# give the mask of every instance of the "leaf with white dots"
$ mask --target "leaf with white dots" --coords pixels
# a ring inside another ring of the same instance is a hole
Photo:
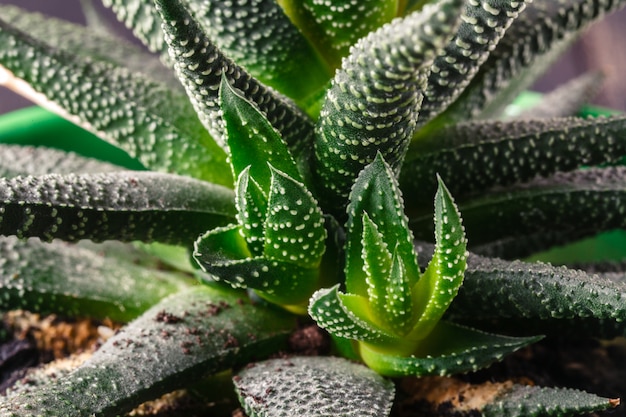
[[[403,200],[393,173],[383,157],[379,154],[372,163],[361,172],[353,187],[348,208],[348,213],[346,255],[346,286],[349,293],[366,296],[368,292],[363,270],[364,263],[363,254],[363,218],[364,212],[375,223],[389,251],[395,250],[403,262],[411,287],[419,278],[419,270],[413,245],[413,236],[408,227],[408,219],[404,213]]]
[[[446,179],[451,193],[457,198],[479,194],[495,186],[506,186],[531,179],[537,176],[547,176],[559,171],[571,171],[581,166],[617,162],[626,152],[626,141],[622,140],[626,132],[626,116],[614,116],[607,118],[587,119],[570,117],[549,119],[501,121],[482,121],[461,123],[435,131],[412,146],[399,179],[403,192],[412,197],[407,203],[409,212],[425,209],[436,189],[436,173]]]
[[[225,126],[226,140],[230,156],[230,162],[233,169],[234,176],[238,177],[244,169],[249,169],[249,174],[266,194],[269,190],[271,174],[268,164],[297,180],[302,180],[296,164],[280,134],[269,122],[263,113],[239,91],[235,90],[227,81],[224,75],[221,79],[219,102]]]
[[[420,113],[419,126],[423,126],[430,121],[455,100],[462,93],[503,36],[507,29],[526,7],[526,1],[510,0],[473,0],[465,3],[465,7],[462,13],[462,22],[454,37],[446,46],[443,52],[435,59],[428,80]]]
[[[368,298],[371,308],[382,321],[396,332],[402,334],[407,332],[413,323],[413,309],[410,283],[408,279],[404,265],[396,250],[392,254],[384,241],[384,236],[379,232],[375,223],[364,212],[363,219],[362,256],[364,263],[364,271],[366,275]]]
[[[394,377],[406,376],[447,375],[478,370],[500,360],[505,356],[541,339],[541,337],[510,337],[492,334],[443,321],[439,321],[426,339],[422,340],[417,350],[411,356],[401,356],[384,352],[379,349],[370,347],[365,344],[360,344],[360,353],[362,358],[367,365],[382,375]]]
[[[325,59],[331,68],[337,68],[340,64],[342,58],[348,54],[349,48],[361,38],[392,20],[398,11],[398,0],[342,0],[330,2],[311,0],[277,0],[290,17]]]
[[[198,116],[206,128],[221,146],[226,147],[226,141],[218,94],[223,73],[229,83],[241,91],[246,98],[257,105],[260,111],[264,113],[273,127],[280,132],[289,146],[293,148],[312,142],[313,124],[308,116],[286,97],[267,87],[254,78],[220,51],[199,23],[180,0],[155,0],[156,9],[160,15],[169,53],[178,77],[183,85]]]
[[[329,213],[342,213],[346,204],[350,189],[360,171],[375,159],[376,154],[380,152],[395,171],[399,170],[414,132],[427,74],[434,59],[451,38],[459,20],[460,0],[444,0],[426,6],[420,11],[386,25],[362,39],[354,46],[333,79],[318,121],[315,143],[314,173],[321,188],[319,192],[324,198],[323,208]]]
[[[267,213],[267,195],[249,174],[249,166],[240,173],[236,187],[236,196],[237,218],[239,225],[241,225],[241,232],[246,239],[251,254],[258,256],[263,253],[265,229],[265,221]]]
[[[265,231],[264,240],[264,256],[268,259],[291,263],[307,269],[319,267],[325,248],[326,231],[324,225],[324,219],[315,199],[302,183],[298,182],[286,174],[271,166],[272,174],[267,213],[264,227]]]
[[[362,365],[341,358],[315,356],[317,357],[292,357],[284,359],[274,359],[254,364],[238,373],[233,379],[235,388],[245,412],[251,417],[288,417],[296,415],[303,417],[342,416],[343,417],[383,417],[390,414],[395,391],[394,384]]]
[[[552,238],[557,237],[563,243],[608,230],[625,227],[626,197],[626,169],[622,167],[609,167],[607,168],[592,168],[566,173],[560,173],[545,179],[539,178],[532,181],[503,189],[495,189],[490,193],[467,201],[460,205],[471,250],[481,252],[491,245],[500,245],[499,250],[506,251],[508,246],[520,249],[519,253],[511,252],[508,256],[526,256],[545,248],[546,243],[553,244]],[[411,226],[417,239],[429,240],[432,233],[432,223],[429,215],[412,218]],[[526,237],[531,238],[529,242],[524,242]]]
[[[433,256],[424,273],[413,289],[414,301],[419,318],[411,330],[411,337],[421,338],[428,334],[441,318],[456,295],[463,282],[466,267],[467,255],[466,247],[467,243],[459,211],[452,197],[441,179],[439,177],[439,186],[435,199],[435,248]]]
[[[317,323],[321,327],[333,335],[341,338],[368,342],[379,346],[383,345],[391,346],[397,342],[397,338],[383,330],[367,316],[371,315],[367,299],[356,295],[339,293],[338,285],[331,288],[318,290],[310,298],[308,310],[309,314]]]
[[[509,261],[487,258],[472,254],[469,258],[465,281],[447,314],[449,319],[487,328],[500,329],[506,326],[510,328],[512,322],[519,323],[515,327],[519,329],[551,333],[571,331],[579,337],[583,334],[593,337],[609,338],[626,335],[626,283],[622,280],[563,267],[537,262],[530,263],[518,261]]]
[[[91,174],[55,174],[0,179],[0,234],[21,237],[39,237],[45,240],[57,238],[69,241],[84,239],[99,241],[114,239],[123,241],[142,240],[184,245],[189,245],[197,235],[209,229],[226,224],[234,220],[235,214],[232,191],[223,187],[185,177],[141,171],[122,171],[113,173]]]
[[[0,401],[0,415],[20,417],[47,416],[82,417],[91,415],[110,416],[124,415],[141,403],[155,399],[166,393],[182,388],[209,375],[246,365],[253,359],[262,359],[287,347],[287,338],[296,326],[293,315],[249,303],[244,293],[205,286],[195,286],[164,299],[112,336],[84,363],[72,372],[37,388]]]
[[[232,178],[226,168],[226,156],[198,121],[184,93],[108,62],[92,60],[73,54],[71,50],[59,49],[33,38],[0,18],[0,83],[86,129],[106,141],[122,149],[152,170],[178,173],[225,185],[232,185]]]
[[[248,71],[261,82],[276,89],[297,102],[304,105],[324,88],[332,75],[331,71],[309,42],[287,16],[275,0],[260,0],[232,1],[213,0],[198,2],[190,2],[189,6],[208,35],[223,52]]]
[[[511,25],[498,45],[481,67],[477,74],[456,102],[442,115],[444,120],[451,121],[465,120],[478,117],[487,118],[496,116],[520,93],[531,86],[534,82],[576,38],[578,33],[589,24],[610,12],[624,6],[624,0],[611,1],[599,0],[575,0],[564,2],[556,0],[530,2],[527,8]]]

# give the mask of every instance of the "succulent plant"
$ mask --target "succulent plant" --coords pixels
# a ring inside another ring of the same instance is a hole
[[[385,377],[447,375],[477,370],[545,336],[609,338],[626,334],[626,289],[622,274],[596,274],[521,258],[547,259],[544,250],[625,226],[626,173],[619,163],[626,152],[626,117],[584,118],[573,115],[598,83],[598,76],[585,77],[546,97],[539,108],[510,118],[506,108],[589,23],[626,3],[589,0],[552,1],[462,0],[272,1],[102,0],[151,52],[129,44],[107,31],[88,1],[83,2],[91,27],[81,27],[8,6],[0,6],[0,82],[70,122],[39,109],[30,110],[27,132],[3,130],[0,163],[0,305],[3,310],[21,308],[39,312],[112,319],[126,324],[78,368],[69,373],[32,378],[37,383],[16,385],[0,402],[0,416],[115,416],[199,378],[237,369],[283,351],[298,321],[314,320],[333,336],[336,355],[363,362],[374,370],[336,357],[276,359],[247,367],[232,379],[244,410],[252,415],[389,415],[395,386]],[[483,415],[538,416],[574,415],[614,407],[618,401],[571,389],[510,385],[474,411]]]

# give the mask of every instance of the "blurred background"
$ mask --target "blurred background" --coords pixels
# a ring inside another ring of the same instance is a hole
[[[543,92],[547,91],[579,74],[592,70],[602,69],[607,75],[603,89],[592,102],[596,104],[626,111],[626,9],[606,17],[603,21],[591,26],[580,40],[574,45],[572,49],[561,58],[536,84],[533,89]],[[53,16],[80,23],[85,23],[80,7],[80,0],[63,0],[64,8],[59,8],[59,2],[51,2],[40,0],[0,0],[0,4],[13,4],[29,10],[38,11]],[[29,102],[0,86],[0,114],[29,105]],[[101,7],[104,12],[114,21],[112,14],[109,10]],[[125,33],[124,27],[118,26],[121,32]]]

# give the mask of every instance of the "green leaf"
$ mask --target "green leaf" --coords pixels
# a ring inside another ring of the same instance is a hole
[[[309,302],[309,314],[317,323],[321,327],[333,335],[342,338],[369,342],[378,346],[383,345],[393,345],[397,339],[383,331],[368,317],[369,304],[366,298],[349,294],[342,294],[338,292],[338,285],[331,288],[319,290],[312,295]],[[349,302],[349,307],[345,305]]]
[[[467,242],[459,211],[453,199],[442,180],[438,178],[439,186],[435,199],[435,248],[433,257],[424,273],[413,289],[414,301],[419,319],[414,325],[409,337],[420,339],[427,336],[439,321],[456,295],[463,282],[468,254],[466,250]]]
[[[122,38],[103,31],[36,13],[29,13],[19,8],[11,6],[0,6],[0,13],[5,21],[9,22],[12,26],[33,38],[54,48],[70,52],[75,55],[97,61],[108,62],[117,66],[124,67],[134,72],[139,72],[155,81],[161,82],[172,88],[179,87],[180,85],[169,69],[164,66],[156,57],[143,49]],[[87,2],[81,1],[82,6]]]
[[[126,322],[136,317],[168,295],[177,292],[190,285],[192,281],[187,277],[174,273],[169,273],[135,265],[126,260],[102,255],[94,251],[57,242],[46,244],[34,239],[20,241],[13,237],[0,237],[0,286],[2,293],[0,300],[0,309],[5,311],[13,309],[25,309],[43,314],[55,313],[70,316],[87,316],[99,319],[108,318],[115,321]]]
[[[123,169],[119,166],[89,158],[85,158],[73,153],[65,152],[48,148],[41,148],[29,146],[8,145],[0,144],[0,177],[13,177],[23,175],[42,175],[52,173],[64,174],[75,173],[99,173],[119,171]]]
[[[331,78],[332,72],[298,29],[292,23],[275,0],[263,0],[226,2],[217,0],[199,2],[190,2],[189,6],[207,34],[224,53],[248,71],[254,77],[263,83],[276,89],[301,104],[305,104],[309,98],[318,94]]]
[[[446,0],[427,7],[401,20],[397,20],[362,39],[357,43],[336,74],[319,117],[315,146],[314,172],[320,185],[319,195],[324,196],[324,208],[331,213],[342,212],[352,185],[360,171],[375,159],[376,154],[380,152],[395,171],[399,170],[415,128],[416,120],[422,98],[422,89],[433,60],[450,38],[456,26],[461,0]]]
[[[352,190],[348,212],[346,255],[346,285],[348,293],[366,296],[368,292],[363,270],[364,264],[363,255],[363,216],[365,212],[375,224],[389,251],[396,250],[404,265],[409,282],[412,287],[419,278],[419,269],[413,247],[413,236],[408,227],[408,220],[403,211],[403,200],[393,173],[380,154],[375,160],[360,173]]]
[[[484,406],[481,412],[484,417],[555,417],[586,414],[615,408],[620,400],[611,400],[581,391],[567,388],[551,388],[532,386],[514,385],[511,390],[495,398],[493,402]]]
[[[396,250],[392,256],[384,240],[384,236],[379,232],[375,223],[364,212],[363,217],[362,257],[364,264],[365,279],[367,284],[367,294],[370,305],[384,325],[401,334],[407,333],[412,323],[413,311],[411,288],[402,259],[398,257]]]
[[[116,15],[119,21],[124,23],[143,44],[153,52],[161,52],[166,53],[167,48],[161,28],[161,22],[155,9],[153,0],[101,0],[104,6],[110,8]]]
[[[501,39],[507,29],[518,16],[526,7],[526,1],[508,0],[479,0],[465,3],[465,8],[462,15],[462,22],[454,37],[446,46],[444,50],[434,61],[428,80],[420,113],[419,126],[423,126],[441,112],[461,94]],[[426,126],[426,131],[431,130]]]
[[[131,171],[99,174],[74,174],[62,175],[52,174],[34,177],[17,177],[9,179],[0,179],[0,234],[22,237],[39,237],[45,240],[57,238],[69,241],[84,239],[99,241],[110,239],[125,241],[139,240],[188,245],[201,233],[217,226],[224,225],[233,220],[235,216],[232,192],[226,188],[185,177],[149,172],[136,172]]]
[[[470,249],[494,242],[511,239],[504,243],[516,244],[516,240],[522,239],[527,236],[535,240],[536,250],[542,247],[542,239],[548,240],[555,235],[562,239],[569,237],[579,238],[607,230],[624,227],[624,216],[626,193],[626,170],[623,166],[610,168],[592,168],[574,172],[557,174],[547,179],[539,179],[504,190],[495,190],[489,194],[464,203],[460,207],[470,245]],[[421,216],[414,219],[411,224],[417,240],[427,240],[432,233],[432,229],[430,216]]]
[[[547,176],[559,171],[570,171],[581,166],[615,162],[626,153],[626,141],[622,140],[626,132],[626,117],[616,116],[608,118],[586,119],[572,117],[544,120],[488,121],[462,123],[436,131],[426,139],[412,147],[399,179],[403,192],[412,197],[407,203],[409,212],[417,213],[428,207],[436,187],[435,175],[440,174],[449,185],[451,193],[457,198],[470,195],[477,195],[497,185],[506,186],[519,182],[530,180],[537,176]]]
[[[349,49],[356,41],[389,22],[395,17],[398,10],[398,0],[362,0],[358,3],[344,0],[335,1],[331,3],[312,0],[277,0],[291,19],[300,29],[333,69],[339,67],[342,58],[348,55]]]
[[[249,175],[250,168],[248,167],[242,171],[238,179],[236,191],[237,221],[242,226],[241,231],[246,239],[251,254],[258,256],[263,254],[264,247],[265,225],[267,213],[267,195],[255,181]]]
[[[325,250],[326,231],[324,227],[324,219],[315,199],[302,183],[298,182],[284,173],[270,166],[272,174],[268,205],[267,216],[265,220],[264,255],[268,259],[291,263],[307,269],[318,269]]]
[[[512,262],[472,255],[469,258],[465,281],[447,314],[449,319],[489,328],[491,322],[498,322],[498,328],[501,322],[514,323],[528,322],[528,326],[520,325],[515,328],[533,327],[535,332],[540,329],[550,333],[562,333],[575,327],[578,336],[586,334],[592,337],[603,337],[603,322],[617,323],[612,327],[616,335],[626,334],[626,283],[619,278],[611,279],[598,275],[538,262],[528,263],[517,261]],[[579,324],[584,321],[589,324],[596,323],[583,329]]]
[[[97,62],[74,55],[71,50],[61,50],[36,40],[0,18],[0,83],[84,128],[105,140],[123,149],[149,169],[187,175],[225,185],[232,185],[232,179],[226,169],[226,156],[198,121],[186,97],[164,85],[150,80],[139,74],[105,62]]]
[[[252,417],[277,417],[298,415],[304,417],[338,416],[347,417],[380,417],[389,415],[392,406],[395,390],[393,383],[383,378],[362,365],[351,362],[345,359],[333,357],[292,357],[284,359],[273,359],[255,364],[234,376],[235,389],[246,414]]]
[[[197,21],[179,0],[155,0],[156,8],[163,22],[162,28],[164,32],[170,56],[174,62],[176,71],[202,123],[221,146],[225,147],[226,140],[219,104],[218,92],[223,73],[229,83],[241,91],[245,97],[258,106],[275,129],[279,131],[290,147],[297,148],[303,144],[311,144],[313,132],[312,121],[293,102],[260,83],[239,66],[226,57],[215,45]]]
[[[528,88],[543,72],[575,39],[577,34],[590,23],[608,12],[623,7],[625,1],[581,0],[573,0],[564,3],[554,0],[529,3],[525,11],[513,22],[501,41],[473,79],[457,102],[446,113],[445,120],[463,120],[478,116],[486,118],[499,114],[500,110],[522,91]]]
[[[285,348],[288,336],[295,324],[292,316],[251,304],[242,298],[242,294],[200,286],[175,295],[162,301],[108,340],[86,363],[65,377],[32,393],[24,393],[0,404],[0,414],[19,416],[53,416],[80,417],[88,415],[119,415],[131,410],[138,404],[184,386],[206,375],[245,365],[253,358],[260,359]]]
[[[237,91],[227,82],[226,77],[222,76],[220,87],[220,106],[225,125],[226,141],[229,149],[230,161],[234,173],[234,177],[238,177],[244,169],[250,167],[250,175],[266,193],[269,191],[271,174],[268,164],[297,180],[301,180],[296,164],[279,132],[274,129],[267,119],[254,104],[244,97],[241,92]]]
[[[541,337],[515,338],[491,334],[446,322],[440,320],[426,339],[419,346],[418,350],[411,356],[398,356],[382,352],[365,343],[359,344],[361,357],[368,366],[382,375],[394,377],[405,376],[447,375],[478,370],[527,345],[538,341]]]

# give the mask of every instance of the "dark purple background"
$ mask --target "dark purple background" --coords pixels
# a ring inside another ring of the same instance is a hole
[[[536,84],[535,88],[540,91],[545,91],[589,69],[603,69],[609,72],[604,89],[594,101],[595,103],[626,111],[626,9],[610,16],[600,23],[592,26],[577,44]],[[79,0],[66,0],[62,2],[51,2],[44,0],[0,0],[0,4],[14,4],[30,10],[35,10],[52,16],[59,17],[76,22],[84,22]],[[29,102],[5,89],[0,87],[0,114],[29,105]],[[110,12],[106,10],[109,16],[113,19]],[[62,9],[58,4],[63,4]]]

